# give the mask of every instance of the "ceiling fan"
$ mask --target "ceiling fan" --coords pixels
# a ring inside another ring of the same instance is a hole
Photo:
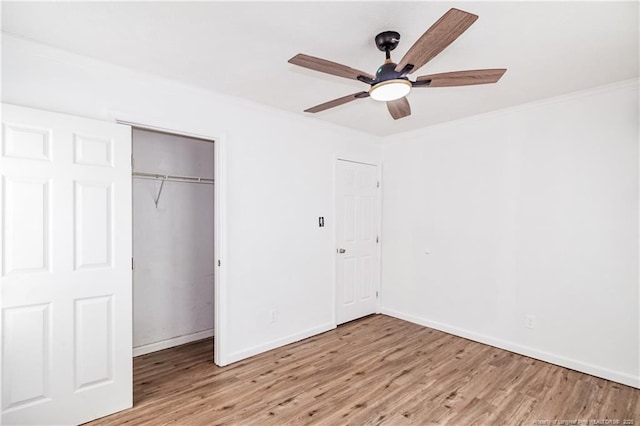
[[[397,64],[391,60],[390,52],[396,48],[400,39],[400,33],[393,31],[385,31],[375,36],[375,43],[378,49],[385,52],[386,60],[377,70],[375,76],[344,65],[304,54],[298,54],[289,59],[289,63],[310,69],[346,78],[358,80],[370,85],[370,89],[352,94],[320,104],[305,110],[305,112],[315,113],[344,104],[351,101],[369,97],[379,101],[385,101],[392,117],[396,120],[411,115],[411,109],[406,96],[412,88],[461,86],[494,83],[498,81],[507,69],[486,69],[449,72],[419,76],[413,82],[406,76],[416,71],[436,56],[455,40],[477,20],[478,16],[458,9],[452,8],[427,30],[414,44]]]

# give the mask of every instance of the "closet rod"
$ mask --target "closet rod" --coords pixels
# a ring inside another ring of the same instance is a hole
[[[137,172],[133,172],[132,175],[135,178],[147,179],[156,180],[168,181],[183,182],[193,183],[208,184],[214,184],[214,178],[208,178],[188,176],[171,175],[151,173]]]

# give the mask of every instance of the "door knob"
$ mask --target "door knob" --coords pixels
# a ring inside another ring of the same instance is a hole
[[[347,251],[343,248],[339,248],[341,249],[338,249],[338,253],[342,253],[341,254],[346,252]]]

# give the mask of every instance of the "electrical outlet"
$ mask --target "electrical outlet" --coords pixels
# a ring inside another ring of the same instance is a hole
[[[526,315],[525,322],[525,326],[530,329],[535,329],[536,327],[536,317],[533,315],[529,315]]]
[[[270,317],[271,323],[274,323],[278,321],[278,311],[274,309],[270,311]]]

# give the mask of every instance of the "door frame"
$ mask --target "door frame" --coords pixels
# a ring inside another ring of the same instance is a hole
[[[226,303],[222,303],[227,299],[227,278],[222,267],[227,251],[227,218],[226,209],[227,203],[226,192],[227,172],[225,166],[227,162],[226,135],[222,134],[217,135],[200,133],[199,131],[180,124],[165,125],[166,120],[148,117],[140,114],[133,114],[120,111],[111,111],[109,115],[113,121],[133,127],[177,135],[191,137],[214,142],[214,257],[213,261],[217,264],[214,275],[214,322],[213,326],[214,340],[214,363],[220,367],[229,364],[226,350],[228,337],[227,330],[227,322]]]
[[[382,191],[383,187],[382,180],[382,163],[365,159],[356,159],[350,156],[339,155],[335,155],[333,162],[333,213],[334,221],[332,241],[333,242],[332,253],[333,258],[332,265],[333,269],[332,306],[333,324],[337,328],[337,288],[338,284],[337,255],[336,250],[338,247],[335,223],[338,221],[336,196],[337,178],[337,167],[338,161],[342,161],[373,166],[377,168],[377,180],[380,184],[376,201],[377,218],[376,231],[379,241],[377,245],[376,253],[378,260],[376,283],[375,289],[378,293],[376,304],[376,314],[381,313],[382,284],[381,280],[382,274],[381,250],[383,238],[382,237]]]

